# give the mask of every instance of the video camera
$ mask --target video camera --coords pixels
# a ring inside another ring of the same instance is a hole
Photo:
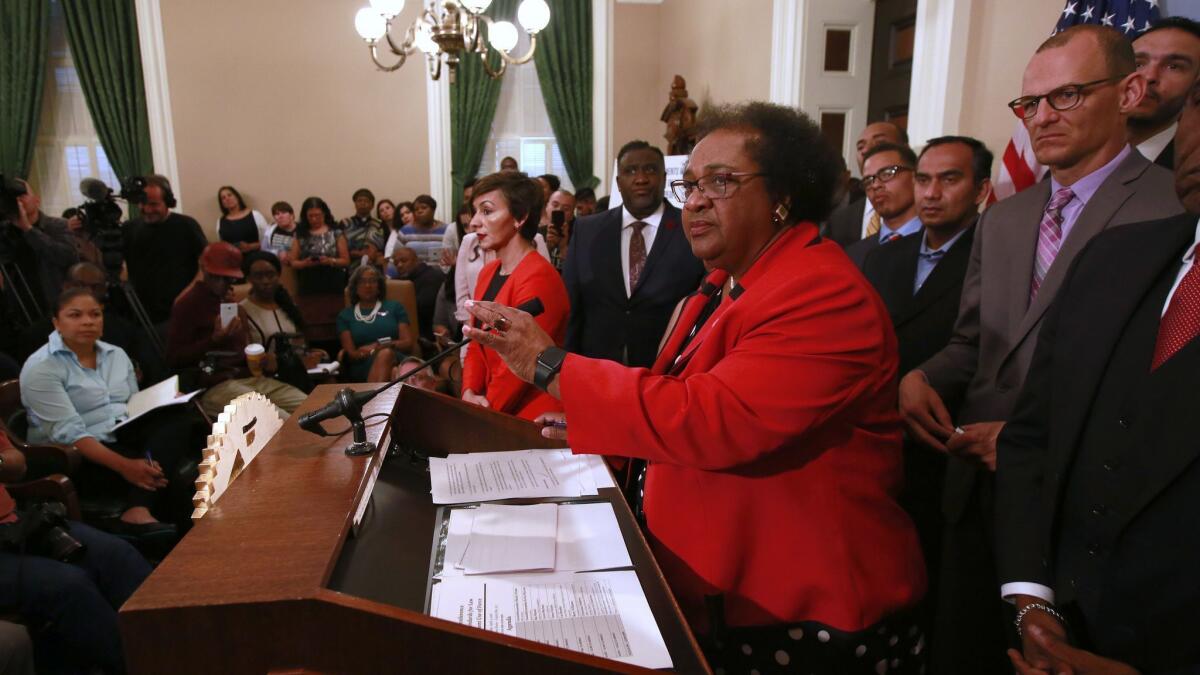
[[[78,208],[83,227],[102,254],[103,265],[113,278],[118,277],[123,261],[123,239],[121,233],[121,223],[125,214],[116,201],[117,197],[132,205],[139,205],[145,202],[147,180],[143,177],[135,176],[122,181],[120,192],[116,194],[101,180],[89,177],[80,182],[80,191],[88,200]]]

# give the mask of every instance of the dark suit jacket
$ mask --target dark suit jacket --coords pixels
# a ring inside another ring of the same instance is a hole
[[[1164,148],[1157,158],[1154,159],[1154,163],[1170,171],[1174,170],[1175,151],[1174,146],[1174,139],[1172,139]]]
[[[1200,400],[1195,378],[1200,369],[1200,340],[1193,340],[1153,373],[1148,373],[1160,312],[1196,231],[1196,215],[1187,215],[1119,228],[1096,237],[1073,264],[1041,331],[1030,371],[1013,415],[999,438],[997,485],[998,568],[1002,582],[1034,582],[1054,588],[1059,603],[1078,598],[1084,618],[1085,647],[1131,663],[1146,673],[1200,666],[1200,644],[1194,639],[1195,617],[1200,614],[1200,538],[1200,450],[1194,423]],[[1112,498],[1079,510],[1069,498],[1083,483],[1092,490]],[[1079,556],[1062,547],[1074,537],[1088,550]],[[1111,445],[1098,457],[1093,449],[1097,445]],[[1115,408],[1130,411],[1109,416]]]
[[[867,199],[863,196],[835,209],[828,218],[826,230],[826,236],[840,245],[844,248],[862,239],[862,223]]]
[[[916,275],[919,250],[924,237],[923,230],[885,246],[875,246],[867,255],[863,265],[863,273],[880,294],[887,307],[899,340],[900,372],[907,372],[932,356],[949,341],[957,314],[975,228],[973,223],[947,252],[914,296],[912,289]]]
[[[954,332],[949,344],[919,367],[945,401],[962,400],[955,416],[956,424],[1007,420],[1028,370],[1044,314],[1056,295],[1070,263],[1089,240],[1099,232],[1120,225],[1168,217],[1183,212],[1175,193],[1173,176],[1134,151],[1115,169],[1082,210],[1032,303],[1029,297],[1039,226],[1049,196],[1051,181],[1045,180],[986,209],[977,224]],[[954,522],[962,516],[981,470],[967,461],[949,458],[945,497],[946,516]]]
[[[565,346],[569,352],[646,367],[653,365],[659,343],[677,302],[697,288],[704,273],[703,265],[693,254],[682,229],[680,211],[668,203],[637,286],[630,297],[626,297],[621,256],[622,207],[616,208],[577,220],[573,228],[563,275],[570,299],[570,313]]]

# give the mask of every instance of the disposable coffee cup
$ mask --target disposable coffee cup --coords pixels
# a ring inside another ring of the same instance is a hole
[[[263,363],[266,355],[266,351],[262,344],[253,343],[246,346],[245,350],[246,362],[252,376],[260,378],[263,374]]]

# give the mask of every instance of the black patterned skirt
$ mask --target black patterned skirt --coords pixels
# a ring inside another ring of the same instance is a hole
[[[925,672],[925,638],[912,613],[903,613],[888,618],[863,631],[845,632],[812,621],[788,625],[727,628],[718,640],[715,636],[696,636],[715,675],[766,675],[774,673],[793,673],[821,675],[918,675]]]

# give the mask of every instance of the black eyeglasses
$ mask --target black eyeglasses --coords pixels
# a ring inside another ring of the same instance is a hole
[[[1075,83],[1062,86],[1042,95],[1018,97],[1007,104],[1017,117],[1024,120],[1030,119],[1036,115],[1041,100],[1045,99],[1053,110],[1062,112],[1073,109],[1082,103],[1085,91],[1089,88],[1099,85],[1112,83],[1122,79],[1109,77],[1084,83]]]
[[[864,191],[868,191],[877,183],[881,185],[891,181],[902,171],[912,171],[912,168],[901,165],[893,165],[882,168],[873,175],[864,176],[859,183]]]
[[[711,174],[701,177],[694,181],[683,179],[678,179],[671,182],[670,187],[673,194],[681,204],[687,201],[693,192],[698,188],[701,194],[711,199],[718,199],[731,197],[742,182],[737,178],[749,178],[766,175],[762,173],[748,172],[723,172]]]

